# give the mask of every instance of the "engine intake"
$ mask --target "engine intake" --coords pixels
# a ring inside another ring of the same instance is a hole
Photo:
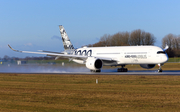
[[[91,70],[100,70],[102,68],[103,64],[101,60],[96,58],[91,58],[89,57],[86,61],[86,67]]]

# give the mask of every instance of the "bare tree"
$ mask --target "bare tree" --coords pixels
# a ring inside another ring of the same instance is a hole
[[[103,35],[100,39],[101,46],[111,46],[111,42],[110,39],[111,41],[111,36],[107,34]]]
[[[146,32],[139,29],[134,31],[133,31],[130,36],[129,40],[129,44],[132,45],[154,45],[156,39],[153,34],[149,33],[148,31],[146,34]]]
[[[129,32],[121,32],[114,34],[111,38],[111,45],[114,46],[129,46],[129,41],[128,43],[129,39]]]
[[[180,37],[178,37],[172,34],[169,34],[165,36],[162,40],[162,47],[164,48],[166,45],[166,43],[169,47],[170,48],[166,51],[169,57],[180,56]]]
[[[144,40],[143,45],[154,45],[156,39],[153,34],[147,33],[145,33],[143,40],[143,42]]]
[[[141,45],[141,30],[139,29],[134,31],[130,34],[129,43],[131,45]]]
[[[166,44],[170,47],[168,48],[174,49],[178,48],[178,47],[177,43],[178,44],[177,40],[178,40],[175,35],[171,34],[169,34],[165,36],[162,40],[162,45],[163,49],[166,45]]]

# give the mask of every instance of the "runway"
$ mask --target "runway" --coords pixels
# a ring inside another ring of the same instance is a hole
[[[160,73],[157,73],[159,72],[153,70],[151,71],[142,71],[144,70],[140,71],[142,70],[136,70],[138,71],[134,70],[133,71],[125,72],[102,72],[98,73],[97,71],[97,73],[93,72],[72,72],[58,73],[52,73],[54,74],[65,75],[63,74],[68,75],[68,74],[75,75],[180,75],[180,71],[175,71],[173,70],[169,71],[167,70]],[[42,73],[45,74],[50,74],[48,73]]]
[[[172,70],[170,71],[166,70],[168,71],[164,71],[160,73],[159,73],[155,71],[143,71],[137,70],[139,71],[133,70],[135,71],[123,72],[98,72],[100,73],[96,72],[51,72],[53,73],[49,72],[0,72],[0,73],[15,74],[43,74],[47,75],[45,74],[49,75],[47,74],[62,75],[180,75],[180,71],[176,71]]]
[[[150,72],[146,71],[148,72],[138,71],[132,71],[134,72],[130,71],[128,72],[104,72],[96,73],[92,72],[94,73],[90,72],[75,72],[71,73],[73,72],[65,73],[55,73],[58,74],[68,74],[83,75],[180,75],[180,71],[165,71],[161,73],[155,72]]]
[[[0,73],[12,73],[29,74],[53,74],[62,75],[66,74],[77,75],[180,75],[180,70],[163,70],[163,72],[159,73],[158,74],[157,70],[130,70],[127,72],[117,72],[117,68],[106,69],[102,69],[100,73],[90,72],[91,71],[84,66],[68,66],[50,65],[45,65],[31,64],[29,65],[23,65],[19,66],[15,65],[1,65],[0,68]]]

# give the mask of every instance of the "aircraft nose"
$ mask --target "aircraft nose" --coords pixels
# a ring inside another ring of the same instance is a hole
[[[162,60],[164,63],[168,61],[168,56],[166,55],[165,54],[162,58]]]

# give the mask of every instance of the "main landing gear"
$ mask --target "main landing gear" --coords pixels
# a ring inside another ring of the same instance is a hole
[[[120,72],[127,72],[128,70],[129,69],[125,68],[124,69],[125,65],[121,65],[122,68],[118,68],[117,71]]]
[[[164,64],[158,64],[159,67],[158,72],[162,72],[162,68],[160,67]]]
[[[99,70],[89,70],[92,72],[101,72],[100,68]]]

